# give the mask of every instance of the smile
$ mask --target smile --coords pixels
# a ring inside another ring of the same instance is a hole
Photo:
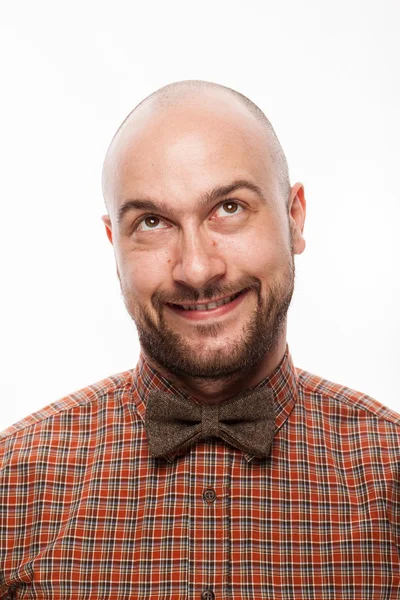
[[[191,310],[191,311],[198,310],[196,311],[210,310],[229,303],[239,296],[243,292],[237,292],[237,293],[225,298],[221,299],[217,301],[213,301],[206,304],[195,304],[191,305],[179,304],[173,304],[172,306],[188,311]]]
[[[172,313],[187,320],[196,321],[214,318],[219,318],[233,311],[243,301],[250,289],[246,289],[221,299],[212,301],[207,303],[187,304],[177,304],[167,303],[166,306]]]

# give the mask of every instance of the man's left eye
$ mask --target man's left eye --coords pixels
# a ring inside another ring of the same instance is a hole
[[[243,209],[241,205],[236,202],[232,201],[227,201],[220,205],[215,214],[219,213],[219,216],[224,216],[237,214],[243,211]]]

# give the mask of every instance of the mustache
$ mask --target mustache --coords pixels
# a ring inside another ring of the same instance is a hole
[[[158,309],[165,303],[174,304],[189,304],[201,301],[209,302],[215,299],[231,295],[249,289],[255,289],[258,293],[261,288],[261,283],[257,278],[246,276],[234,283],[229,284],[208,286],[200,290],[196,290],[179,284],[179,289],[172,291],[163,291],[155,292],[152,296],[152,302],[154,307]]]

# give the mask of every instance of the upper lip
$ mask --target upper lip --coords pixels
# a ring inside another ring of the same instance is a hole
[[[175,303],[170,302],[167,304],[171,304],[189,306],[206,305],[214,302],[218,302],[221,300],[223,300],[232,296],[240,293],[244,291],[245,290],[240,290],[232,293],[222,297],[213,299],[200,301],[196,302],[189,302],[191,301]]]

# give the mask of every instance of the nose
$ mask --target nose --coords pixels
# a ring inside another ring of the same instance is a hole
[[[214,245],[207,232],[196,229],[183,234],[177,251],[177,260],[172,272],[173,279],[177,282],[198,290],[206,287],[211,283],[223,277],[226,272],[226,263],[218,247]]]

